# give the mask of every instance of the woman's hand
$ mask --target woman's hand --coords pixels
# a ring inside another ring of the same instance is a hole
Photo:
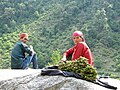
[[[67,61],[65,54],[61,60],[62,61],[66,63],[66,59]]]

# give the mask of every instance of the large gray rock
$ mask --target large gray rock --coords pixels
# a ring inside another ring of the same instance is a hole
[[[56,76],[41,76],[41,70],[35,70],[31,69],[29,70],[4,70],[0,71],[0,90],[111,90],[106,88],[105,88],[101,86],[88,82],[83,80],[70,77]]]

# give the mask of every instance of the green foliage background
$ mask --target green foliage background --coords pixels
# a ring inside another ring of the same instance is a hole
[[[95,66],[100,74],[109,74],[114,77],[116,77],[120,76],[119,69],[120,71],[120,1],[118,0],[1,0],[0,3],[0,58],[0,68],[10,68],[10,53],[13,47],[18,40],[20,32],[26,32],[30,35],[30,39],[28,44],[33,44],[34,48],[38,55],[39,68],[41,68],[47,65],[52,62],[54,63],[54,58],[56,58],[56,55],[60,55],[57,60],[60,58],[65,51],[74,45],[72,41],[72,36],[71,38],[72,33],[76,30],[81,30],[84,34],[87,43],[91,49],[93,53],[95,61]],[[54,53],[57,49],[59,52]]]

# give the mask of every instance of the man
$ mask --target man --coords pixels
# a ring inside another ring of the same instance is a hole
[[[81,56],[87,58],[88,60],[88,62],[92,67],[94,63],[93,60],[92,54],[89,48],[85,42],[85,40],[83,36],[83,33],[79,31],[75,31],[72,36],[73,40],[75,44],[75,46],[74,46],[65,52],[62,59],[61,60],[65,62],[67,57],[71,56],[72,54],[72,60],[76,60],[77,59]]]
[[[26,43],[28,40],[28,34],[27,33],[24,33],[20,34],[20,39],[17,43],[13,49],[11,53],[11,69],[27,69],[32,61],[33,65],[33,69],[37,69],[38,67],[37,57],[35,52],[34,51],[32,46],[30,44],[30,47],[27,46]],[[27,54],[29,55],[26,55]]]

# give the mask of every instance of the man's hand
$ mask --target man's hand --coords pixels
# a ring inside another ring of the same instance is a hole
[[[34,50],[32,45],[30,45],[30,47],[33,55],[34,54],[36,53]]]
[[[30,45],[30,48],[33,49],[33,47],[34,46]]]

